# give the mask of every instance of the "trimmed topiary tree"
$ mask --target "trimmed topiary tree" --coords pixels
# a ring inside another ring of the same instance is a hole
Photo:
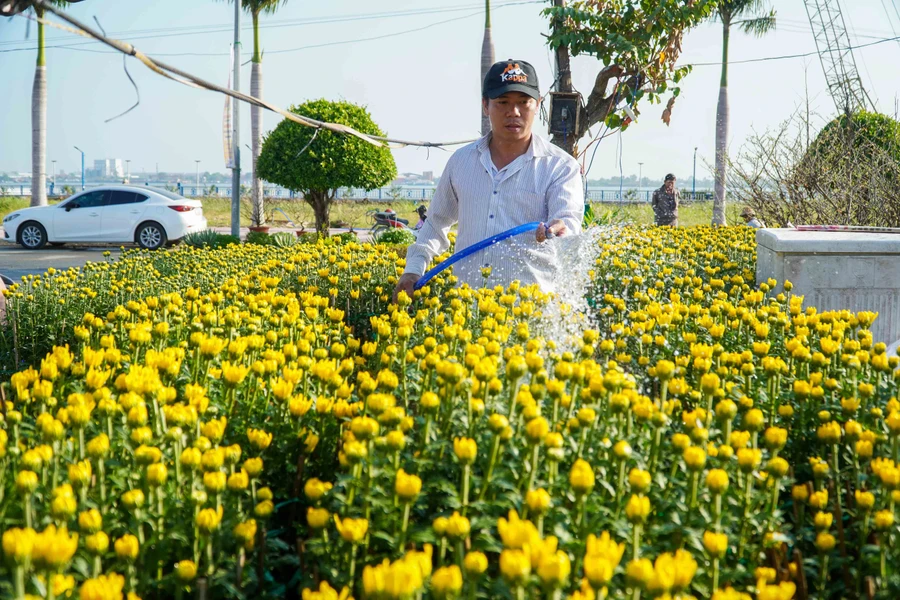
[[[263,179],[301,194],[314,211],[317,233],[328,236],[330,208],[339,187],[353,187],[367,189],[379,188],[394,179],[397,173],[396,165],[389,148],[376,146],[352,135],[337,134],[326,130],[316,130],[286,119],[266,136],[257,164],[258,173]],[[334,102],[321,99],[290,107],[291,112],[316,120],[347,125],[362,133],[377,136],[385,135],[374,122],[365,108],[348,102]]]
[[[846,160],[852,156],[856,161],[865,156],[873,159],[878,155],[886,155],[900,164],[900,123],[887,115],[863,111],[848,115],[844,114],[834,119],[823,128],[807,151],[807,157],[839,163]]]

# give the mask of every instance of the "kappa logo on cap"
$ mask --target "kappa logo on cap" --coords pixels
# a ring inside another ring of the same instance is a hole
[[[524,70],[523,71],[518,63],[509,63],[500,75],[501,82],[528,83],[528,77]]]

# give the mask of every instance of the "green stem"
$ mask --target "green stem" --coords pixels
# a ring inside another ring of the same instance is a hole
[[[478,501],[482,501],[484,498],[490,483],[493,471],[499,454],[500,436],[498,432],[494,437],[488,468],[484,477],[481,490],[478,497]]]
[[[714,557],[713,562],[713,578],[712,589],[713,593],[718,589],[719,575],[719,559]]]
[[[25,520],[27,528],[33,528],[33,516],[32,509],[31,494],[25,494],[24,498]]]
[[[469,486],[470,472],[470,465],[466,463],[463,467],[461,487],[461,502],[463,509],[463,515],[465,515],[468,507]]]
[[[691,485],[690,508],[692,509],[696,508],[697,500],[698,482],[699,474],[698,472],[692,472]]]
[[[532,451],[531,470],[529,477],[528,490],[532,490],[534,487],[534,483],[537,471],[539,458],[539,453],[540,445],[536,443]]]
[[[410,501],[404,504],[404,510],[402,523],[400,535],[399,547],[402,553],[405,546],[405,543],[409,520],[411,505]]]
[[[633,560],[637,560],[640,556],[640,551],[642,528],[641,524],[638,523],[633,525]]]
[[[209,535],[206,546],[208,562],[207,568],[207,572],[209,576],[213,575],[215,569],[214,562],[214,550],[213,539],[212,534]]]
[[[16,600],[24,600],[26,596],[25,593],[25,570],[23,565],[16,565],[15,570],[15,594]]]
[[[817,583],[818,591],[821,598],[825,598],[825,590],[828,578],[828,560],[829,558],[827,554],[821,554],[821,568],[819,581]]]

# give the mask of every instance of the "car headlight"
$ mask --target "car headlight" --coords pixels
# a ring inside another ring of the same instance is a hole
[[[12,214],[7,216],[3,219],[3,223],[6,223],[11,222],[18,218],[21,215],[18,213],[14,213]]]

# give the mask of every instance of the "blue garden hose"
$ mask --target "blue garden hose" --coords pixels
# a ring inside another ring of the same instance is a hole
[[[426,272],[415,284],[414,289],[417,290],[424,286],[439,273],[458,261],[499,242],[508,238],[527,232],[537,230],[542,223],[540,222],[530,222],[516,227],[492,236],[474,244],[454,254],[431,269]]]

